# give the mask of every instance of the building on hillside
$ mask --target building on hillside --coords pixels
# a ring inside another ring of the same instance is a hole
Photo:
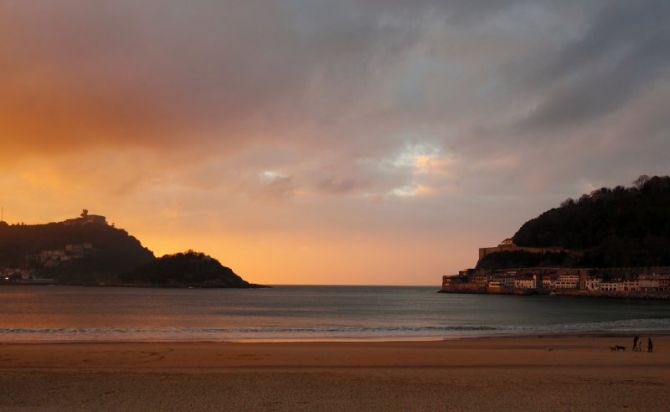
[[[99,215],[93,215],[89,214],[87,209],[84,209],[81,214],[79,218],[69,219],[64,222],[67,225],[79,225],[90,224],[107,225],[106,217]]]
[[[504,288],[508,289],[512,289],[516,286],[515,285],[516,272],[506,272],[500,279],[500,281]]]
[[[85,253],[84,247],[83,244],[67,244],[65,247],[65,251],[69,258],[70,257],[71,257],[75,259],[83,258]]]
[[[93,245],[90,243],[83,243],[79,244],[66,244],[63,249],[47,250],[43,250],[35,255],[27,256],[28,261],[35,263],[44,267],[51,268],[60,266],[65,263],[82,259],[91,254],[93,250]]]
[[[485,247],[479,249],[479,259],[482,259],[486,256],[493,253],[510,252],[524,252],[536,254],[553,253],[560,253],[564,252],[573,255],[577,255],[583,253],[580,251],[572,250],[561,247],[529,247],[519,246],[513,243],[512,239],[506,239],[496,247]]]
[[[489,277],[486,273],[480,272],[478,272],[472,276],[472,282],[479,286],[484,287],[485,287],[490,279],[490,275]]]

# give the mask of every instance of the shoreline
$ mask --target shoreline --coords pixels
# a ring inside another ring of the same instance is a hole
[[[355,337],[347,337],[339,338],[333,337],[311,338],[241,338],[221,339],[169,340],[88,340],[84,339],[78,340],[41,340],[7,341],[0,340],[0,346],[21,345],[33,345],[104,344],[122,345],[163,344],[283,344],[323,343],[327,344],[350,343],[370,344],[377,343],[417,343],[463,341],[491,339],[509,340],[518,339],[584,338],[631,338],[636,335],[647,336],[666,337],[670,336],[670,330],[634,330],[608,331],[571,332],[531,333],[508,333],[469,335],[455,335],[447,336],[441,335],[419,336]]]
[[[493,295],[498,296],[535,297],[541,296],[552,297],[565,297],[587,299],[589,298],[601,300],[621,300],[644,301],[652,301],[667,302],[670,298],[670,293],[655,294],[647,293],[640,294],[620,293],[608,293],[602,292],[596,293],[585,291],[560,291],[542,292],[535,290],[531,291],[525,290],[494,291],[478,290],[470,290],[448,289],[442,288],[435,292],[440,294],[473,295]]]
[[[271,351],[275,349],[292,352],[297,357],[304,355],[300,352],[306,348],[327,348],[334,351],[331,358],[303,359],[310,362],[319,361],[348,363],[349,359],[338,352],[355,349],[365,352],[372,350],[368,355],[372,358],[379,357],[384,358],[385,353],[375,353],[374,350],[387,350],[391,348],[412,352],[418,350],[428,350],[441,351],[446,355],[454,355],[449,351],[480,350],[492,353],[500,352],[534,350],[551,348],[556,350],[580,347],[596,353],[608,352],[612,342],[625,346],[630,352],[630,343],[635,335],[641,336],[645,342],[647,337],[652,337],[657,344],[657,354],[670,367],[670,332],[662,331],[653,333],[641,333],[637,332],[609,334],[558,334],[545,335],[460,337],[452,339],[413,340],[355,341],[307,341],[303,340],[227,341],[135,341],[37,342],[0,342],[0,352],[5,354],[14,352],[35,355],[21,359],[28,364],[17,365],[22,367],[29,365],[38,367],[46,362],[65,365],[65,358],[53,357],[53,352],[36,350],[42,348],[51,348],[75,361],[80,354],[86,357],[88,351],[103,349],[109,350],[109,355],[116,355],[127,350],[133,351],[148,348],[172,348],[186,351],[182,360],[186,366],[200,355],[207,357],[214,352],[232,350],[240,352],[252,352],[260,348]],[[450,366],[447,358],[437,359],[433,358],[431,353],[426,352],[419,363]],[[461,363],[477,362],[477,359],[458,358]],[[0,369],[12,369],[12,364],[0,363]],[[400,358],[385,360],[390,365],[400,362]],[[203,351],[196,353],[189,353],[188,348],[197,348]],[[219,366],[229,366],[224,360]],[[132,369],[134,365],[124,365]],[[103,357],[100,361],[109,360]],[[72,365],[76,370],[76,363]]]
[[[53,282],[0,282],[0,287],[4,286],[21,287],[35,287],[44,286],[94,288],[126,288],[149,289],[191,289],[222,290],[269,289],[273,288],[273,286],[250,283],[245,286],[230,286],[192,285],[186,284],[180,285],[144,284],[72,284]]]

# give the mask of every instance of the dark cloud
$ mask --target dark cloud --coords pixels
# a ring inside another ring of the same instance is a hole
[[[347,245],[357,232],[367,251],[381,257],[410,255],[382,250],[385,240],[407,239],[433,263],[437,274],[471,265],[477,245],[510,235],[528,217],[591,188],[630,182],[641,174],[667,173],[670,121],[666,113],[670,101],[668,29],[670,3],[663,0],[414,0],[193,0],[96,0],[0,1],[0,160],[5,168],[0,180],[3,205],[44,219],[44,204],[64,212],[85,206],[120,209],[150,230],[164,230],[156,239],[177,239],[170,232],[202,236],[209,232],[215,245],[229,228],[262,240],[269,232],[282,239],[315,239],[330,254],[329,234],[338,233]],[[439,240],[452,236],[460,252],[455,258]],[[323,270],[321,258],[304,272]],[[408,267],[415,267],[416,256],[409,256]],[[335,247],[332,261],[342,261]],[[257,260],[256,244],[249,260]],[[379,264],[369,270],[384,273]]]
[[[504,157],[510,145],[531,133],[536,140],[552,141],[556,129],[580,125],[605,114],[626,109],[629,102],[649,90],[668,70],[668,3],[661,0],[591,2],[423,0],[412,2],[396,0],[315,0],[190,2],[145,0],[112,2],[69,0],[57,3],[9,1],[0,5],[0,58],[3,98],[0,102],[0,139],[13,157],[96,148],[137,146],[151,150],[200,149],[204,155],[221,155],[242,148],[282,144],[324,157],[319,147],[327,144],[333,151],[326,160],[350,170],[358,160],[389,157],[410,141],[427,141],[466,156]],[[322,185],[326,192],[340,186],[333,182]],[[325,183],[329,176],[317,176]]]
[[[670,73],[670,3],[662,0],[645,0],[641,1],[612,1],[603,3],[594,16],[589,26],[579,38],[568,43],[551,58],[545,68],[531,75],[539,89],[544,91],[546,96],[523,125],[535,131],[542,128],[558,128],[566,126],[574,126],[613,112],[623,107],[631,100],[655,84],[661,78],[666,78]]]
[[[1,104],[3,135],[12,136],[27,150],[39,150],[51,141],[64,150],[100,144],[148,144],[155,146],[183,143],[219,143],[238,145],[270,130],[325,118],[335,114],[337,107],[351,101],[380,65],[388,64],[397,53],[414,41],[419,26],[411,24],[385,24],[378,15],[350,13],[347,9],[305,7],[313,12],[305,15],[289,3],[270,3],[263,1],[188,2],[151,0],[140,2],[121,1],[113,2],[68,1],[57,5],[11,2],[0,6],[0,29],[4,40],[0,44],[0,64],[3,68],[3,100]],[[312,99],[318,99],[319,110],[314,109]]]
[[[281,139],[286,130],[335,122],[356,108],[364,94],[371,93],[392,73],[383,73],[401,64],[407,52],[420,44],[430,24],[466,25],[524,1],[477,2],[422,0],[410,3],[402,1],[246,1],[192,2],[147,0],[106,2],[100,1],[68,0],[58,3],[9,1],[0,6],[0,65],[3,69],[2,87],[4,98],[0,103],[2,135],[11,137],[14,150],[33,153],[76,150],[82,148],[115,145],[160,147],[210,145],[236,148],[260,137]]]
[[[318,185],[318,190],[321,192],[331,194],[346,194],[354,192],[363,188],[364,186],[362,183],[352,178],[343,178],[329,177],[320,181]]]
[[[298,186],[294,184],[292,177],[280,177],[265,185],[262,193],[267,196],[274,199],[284,199],[293,197]]]

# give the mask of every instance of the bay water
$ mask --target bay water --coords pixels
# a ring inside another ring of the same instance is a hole
[[[670,332],[670,302],[656,301],[600,299],[551,296],[519,296],[438,294],[436,287],[328,286],[277,286],[266,289],[193,289],[101,288],[50,286],[2,286],[0,290],[0,342],[126,341],[152,341],[375,340],[411,340],[446,339],[459,337],[567,333]]]

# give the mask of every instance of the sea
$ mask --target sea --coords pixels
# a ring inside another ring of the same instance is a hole
[[[437,340],[467,337],[512,335],[616,333],[631,332],[670,332],[670,302],[657,301],[601,299],[554,296],[522,296],[438,294],[436,287],[328,286],[280,286],[264,289],[181,289],[43,286],[1,286],[0,291],[0,343],[19,342],[72,342],[101,341],[106,342],[191,341],[320,341]]]

